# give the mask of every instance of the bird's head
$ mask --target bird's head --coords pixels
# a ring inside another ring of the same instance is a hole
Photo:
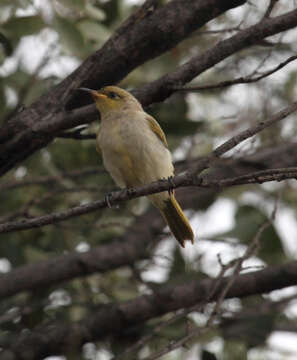
[[[79,88],[79,90],[85,91],[91,94],[95,102],[97,108],[100,112],[102,117],[103,117],[113,112],[133,111],[142,110],[142,106],[134,96],[127,91],[121,88],[114,86],[107,86],[99,90],[93,90],[86,88]]]

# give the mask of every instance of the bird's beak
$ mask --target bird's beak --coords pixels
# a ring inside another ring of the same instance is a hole
[[[83,88],[79,88],[76,90],[79,90],[87,92],[93,96],[93,98],[97,98],[101,99],[103,98],[107,98],[107,96],[99,91],[94,90],[82,87]]]

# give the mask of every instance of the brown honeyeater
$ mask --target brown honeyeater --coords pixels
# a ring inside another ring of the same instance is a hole
[[[130,188],[144,185],[155,181],[173,176],[174,172],[171,156],[164,133],[156,120],[144,111],[141,105],[133,95],[121,88],[114,86],[107,86],[97,91],[85,88],[79,89],[90,92],[101,115],[101,124],[97,136],[97,149],[102,153],[104,165],[116,183],[121,188]],[[175,198],[174,193],[165,191],[148,196],[154,205],[158,208],[173,234],[183,248],[186,240],[194,241],[193,231],[187,219]]]

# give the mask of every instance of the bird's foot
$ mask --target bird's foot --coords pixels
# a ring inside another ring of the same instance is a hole
[[[168,178],[163,178],[162,181],[168,181],[170,186],[168,190],[169,195],[172,195],[174,192],[174,188],[175,190],[176,185],[173,180],[173,176],[169,176]]]
[[[105,201],[108,207],[108,208],[112,208],[112,206],[110,202],[111,199],[113,195],[113,192],[109,192],[109,193],[105,195]]]
[[[127,195],[130,196],[134,195],[136,192],[137,191],[133,188],[127,188],[126,191]]]

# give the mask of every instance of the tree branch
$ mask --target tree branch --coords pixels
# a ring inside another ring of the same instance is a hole
[[[202,73],[230,56],[243,49],[256,44],[267,37],[287,30],[297,26],[297,8],[295,10],[273,18],[266,18],[255,25],[240,31],[233,36],[219,42],[211,48],[207,50],[202,54],[194,57],[171,73],[169,73],[154,81],[135,90],[133,93],[140,101],[144,105],[148,105],[155,102],[159,102],[164,100],[174,93],[176,86],[181,86],[190,81]]]
[[[75,346],[79,347],[88,342],[101,340],[111,335],[125,334],[131,328],[142,324],[148,320],[182,308],[187,308],[199,303],[215,301],[229,282],[229,277],[224,277],[210,298],[215,279],[196,280],[178,285],[164,287],[151,295],[144,295],[120,304],[110,304],[101,306],[98,310],[92,312],[92,316],[88,316],[82,321],[78,323],[66,324],[62,322],[55,322],[48,325],[42,325],[35,330],[21,333],[16,338],[10,339],[10,346],[5,347],[6,353],[11,355],[13,359],[25,360],[41,358],[51,355],[56,355],[67,352]],[[235,297],[242,298],[252,295],[265,293],[297,284],[297,260],[284,265],[270,266],[260,271],[256,271],[238,276],[230,287],[226,294],[226,299]]]
[[[291,62],[297,59],[297,55],[290,57],[283,62],[279,64],[273,68],[257,76],[252,76],[253,73],[250,75],[243,77],[239,77],[235,79],[223,81],[216,84],[203,85],[199,86],[183,87],[177,87],[179,86],[174,87],[174,90],[178,91],[187,92],[191,92],[209,90],[219,89],[239,84],[241,84],[257,82],[262,79],[269,76],[274,73],[278,71],[284,67]]]
[[[99,167],[88,167],[81,170],[77,170],[66,172],[62,172],[57,176],[45,176],[34,178],[26,178],[23,180],[12,181],[5,183],[0,184],[0,191],[4,191],[16,189],[21,187],[25,187],[35,185],[44,185],[46,186],[58,183],[62,180],[69,178],[74,179],[78,178],[92,175],[97,174],[101,174],[106,172],[102,167],[98,166]]]
[[[58,257],[54,260],[49,260],[38,263],[25,265],[0,276],[0,295],[2,299],[22,291],[29,291],[38,288],[53,286],[70,279],[87,275],[96,272],[103,272],[126,265],[134,264],[140,259],[150,255],[149,250],[162,233],[164,225],[161,218],[154,208],[142,215],[137,217],[137,221],[127,229],[124,235],[114,241],[107,246],[98,246],[83,254],[74,252]],[[216,166],[208,175],[204,177],[204,181],[215,179],[219,180],[225,176],[238,174],[255,173],[260,168],[279,166],[292,166],[296,165],[297,143],[281,145],[277,147],[265,149],[258,153],[243,159],[231,160],[227,159]],[[184,208],[199,209],[205,209],[209,203],[210,199],[213,199],[221,188],[217,186],[211,189],[197,188],[193,197],[193,189],[185,188],[177,194],[181,201]],[[114,257],[110,258],[109,254],[120,254]]]
[[[144,106],[150,105],[151,103],[163,101],[176,91],[175,87],[188,82],[216,64],[233,54],[247,47],[257,43],[261,40],[267,37],[294,27],[297,25],[297,9],[290,12],[274,18],[268,18],[249,28],[242,30],[235,35],[227,39],[220,42],[201,55],[196,56],[173,72],[166,75],[155,81],[133,91],[133,93]],[[41,137],[48,135],[53,137],[58,133],[76,126],[89,123],[98,118],[98,112],[93,104],[66,112],[62,111],[53,115],[48,117],[45,121],[40,121],[34,125],[34,133],[40,135],[39,142],[45,141]],[[16,144],[13,142],[5,151],[9,156],[8,152],[15,154],[17,152],[15,148]],[[3,168],[3,173],[12,166],[9,164]],[[7,133],[9,129],[3,129],[0,133],[0,144],[1,142],[1,132]],[[105,76],[109,73],[109,69],[104,68]],[[97,82],[95,87],[99,87],[103,84]],[[33,128],[31,112],[28,117],[30,116],[31,125]],[[86,85],[91,85],[88,83],[82,83],[77,85]],[[23,129],[22,125],[19,129],[16,127],[15,131]],[[1,160],[0,162],[0,175],[1,173]],[[30,138],[30,133],[26,135]]]
[[[147,247],[146,242],[139,238],[140,234],[137,232],[138,226],[130,229],[132,233],[128,240],[124,241],[121,238],[108,245],[102,245],[83,253],[72,253],[59,256],[47,261],[25,265],[4,274],[0,274],[0,297],[1,299],[18,293],[22,291],[30,291],[37,288],[48,287],[68,280],[80,276],[86,276],[93,273],[98,272],[102,273],[119,267],[131,265],[138,261],[149,257],[149,251]],[[137,233],[137,238],[132,232]]]
[[[247,0],[174,0],[161,7],[157,7],[158,2],[154,0],[147,0],[140,9],[121,25],[111,38],[107,41],[103,47],[84,61],[82,65],[58,85],[32,105],[10,121],[0,131],[0,144],[3,144],[0,153],[0,174],[4,174],[18,162],[23,160],[52,141],[56,133],[69,128],[69,119],[65,119],[64,109],[69,110],[90,103],[91,99],[83,94],[78,94],[74,90],[81,86],[97,88],[118,82],[134,69],[148,60],[156,57],[174,47],[193,32],[229,9],[242,5]],[[97,117],[95,113],[87,118],[82,118],[85,123]],[[87,114],[79,112],[83,117]],[[66,122],[60,122],[64,118]],[[57,115],[60,110],[61,114]]]
[[[254,172],[236,177],[218,180],[213,180],[203,179],[201,185],[203,187],[221,187],[223,188],[231,186],[247,184],[261,184],[265,182],[276,181],[282,181],[288,179],[297,179],[297,167],[292,167],[290,168],[284,168],[272,169]]]
[[[0,224],[0,233],[4,233],[40,227],[59,222],[104,208],[111,205],[115,205],[125,201],[139,197],[164,191],[184,186],[203,186],[203,177],[199,176],[200,172],[209,167],[210,163],[245,140],[253,136],[268,127],[282,120],[289,115],[297,110],[297,102],[294,102],[293,104],[277,113],[270,119],[261,122],[257,125],[243,131],[230,139],[218,147],[209,155],[202,159],[186,173],[182,175],[178,175],[169,180],[162,180],[134,189],[125,189],[113,193],[108,199],[100,200],[90,203],[70,208],[66,211],[42,216],[26,220],[11,222]]]
[[[279,0],[270,0],[270,2],[266,11],[264,15],[264,18],[269,17],[271,13],[272,12],[275,5]]]

